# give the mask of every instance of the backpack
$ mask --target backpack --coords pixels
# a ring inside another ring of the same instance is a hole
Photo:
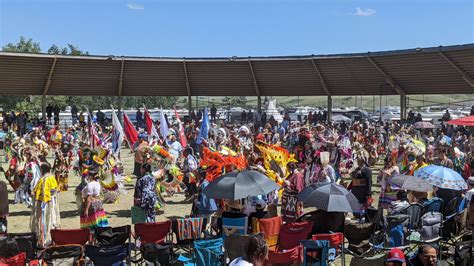
[[[421,226],[420,236],[422,240],[432,240],[440,236],[441,225],[443,220],[442,215],[441,213],[435,212],[428,212],[422,216],[420,220]]]

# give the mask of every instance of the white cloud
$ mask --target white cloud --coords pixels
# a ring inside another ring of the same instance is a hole
[[[370,8],[362,9],[359,7],[358,8],[357,6],[355,15],[358,16],[371,16],[375,14],[376,12],[376,10]]]
[[[139,4],[133,3],[128,3],[127,6],[129,9],[134,10],[144,10],[144,6]]]

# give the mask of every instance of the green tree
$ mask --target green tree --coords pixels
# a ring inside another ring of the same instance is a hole
[[[52,54],[71,55],[77,56],[84,55],[88,55],[90,54],[86,51],[83,51],[78,48],[79,47],[72,44],[67,44],[67,46],[62,48],[57,46],[58,45],[53,44],[48,50],[48,54]]]
[[[2,51],[8,52],[29,53],[41,53],[41,49],[40,44],[39,42],[35,42],[32,38],[26,39],[25,37],[21,36],[20,35],[20,40],[16,43],[11,42],[2,47]]]

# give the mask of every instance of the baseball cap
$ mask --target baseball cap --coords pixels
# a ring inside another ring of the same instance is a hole
[[[386,262],[390,262],[395,261],[404,263],[406,262],[404,252],[397,248],[392,248],[388,254],[387,253],[387,258]]]

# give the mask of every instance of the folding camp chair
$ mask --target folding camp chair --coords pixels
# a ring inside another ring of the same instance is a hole
[[[473,247],[474,243],[470,240],[468,241],[464,241],[456,244],[455,249],[454,257],[454,261],[455,265],[460,266],[470,266],[474,265],[474,251]]]
[[[8,234],[8,238],[14,239],[17,243],[20,252],[25,252],[26,254],[26,261],[30,263],[31,264],[36,264],[39,256],[38,255],[37,237],[36,234],[32,233],[19,233],[11,234],[12,233]]]
[[[328,265],[327,259],[328,260],[329,241],[321,240],[303,240],[299,243],[301,243],[303,247],[303,265],[325,266]],[[320,256],[318,260],[314,258],[307,253],[310,251],[317,251]]]
[[[404,224],[410,219],[409,215],[401,214],[394,215],[388,216],[387,215],[385,225],[385,247],[391,248],[396,247],[401,247],[405,246],[406,240],[405,241]]]
[[[435,198],[430,199],[430,200],[423,204],[423,214],[425,214],[429,212],[441,212],[441,208],[443,204],[443,200],[440,198],[435,197]]]
[[[68,245],[52,246],[45,249],[43,253],[43,265],[74,265],[74,266],[83,264],[84,256],[84,250],[82,245],[72,244],[73,245]]]
[[[349,244],[345,251],[356,257],[365,255],[367,253],[371,250],[373,246],[378,246],[384,241],[379,241],[375,223],[372,222],[360,223],[356,221],[352,221],[345,224],[344,233],[345,238],[348,240]]]
[[[417,230],[419,228],[419,224],[421,216],[423,212],[423,206],[420,204],[416,203],[410,205],[404,209],[399,212],[399,214],[404,214],[409,216],[408,222],[406,223],[407,231],[410,232]]]
[[[125,259],[129,265],[130,260],[131,244],[131,225],[125,225],[127,226],[98,228],[95,229],[95,245],[86,245],[85,251],[87,256],[96,264],[101,265],[121,265]]]
[[[268,263],[279,264],[284,264],[301,263],[301,251],[300,241],[307,239],[311,232],[312,228],[312,221],[305,221],[303,222],[295,222],[281,225],[279,236],[278,244],[276,249],[269,249],[269,258]]]
[[[26,253],[22,252],[22,253],[16,255],[12,257],[6,258],[4,258],[0,257],[0,266],[22,266],[26,265],[27,262],[26,257]]]
[[[443,218],[442,235],[444,242],[449,242],[449,239],[459,234],[461,225],[460,224],[455,218],[459,215],[458,210],[459,204],[461,200],[461,199],[456,197],[456,198],[451,199],[444,207],[442,214],[443,214]]]
[[[342,233],[334,233],[330,234],[320,234],[314,235],[312,236],[312,240],[325,240],[329,241],[328,261],[332,262],[336,260],[337,256],[341,258],[341,262],[343,266],[345,265],[344,244],[344,234]]]
[[[117,227],[101,227],[95,228],[95,234],[94,234],[96,245],[100,247],[111,246],[115,246],[122,245],[128,242],[130,243],[131,237],[131,228],[130,224],[125,226]]]
[[[141,244],[156,243],[161,244],[167,241],[168,239],[171,228],[171,222],[172,221],[168,220],[163,222],[147,223],[141,223],[133,225],[135,230],[134,235],[135,239],[140,241]]]
[[[183,256],[179,256],[178,260],[184,264],[184,266],[191,266],[195,265],[200,266],[218,266],[222,265],[223,247],[223,238],[218,238],[216,239],[202,240],[198,240],[194,241],[194,245],[193,250],[194,248],[193,258],[187,258]]]
[[[341,212],[327,212],[323,210],[317,210],[305,214],[297,219],[296,222],[307,221],[312,221],[313,225],[312,229],[311,234],[316,234],[336,232],[343,232],[345,220],[345,215]]]
[[[55,229],[51,230],[51,234],[53,245],[63,245],[76,244],[84,246],[85,245],[90,241],[91,237],[90,229],[88,228],[82,228],[80,229]]]
[[[206,236],[206,230],[207,218],[203,217],[195,217],[191,218],[187,218],[174,220],[172,223],[172,231],[175,236],[175,243],[174,245],[175,251],[179,250],[183,250],[187,252],[191,250],[194,242],[196,240],[204,239]]]
[[[126,244],[107,246],[102,247],[90,245],[86,245],[86,249],[85,253],[87,257],[91,259],[95,265],[105,265],[116,266],[129,264],[131,263],[125,263],[124,261],[129,258],[130,252],[130,246],[127,242]]]
[[[458,213],[458,207],[460,200],[460,198],[455,197],[457,198],[452,198],[444,207],[442,211],[443,216],[445,221],[450,219],[455,215]]]
[[[168,220],[164,222],[145,223],[134,224],[135,251],[135,256],[132,262],[137,263],[144,259],[148,261],[156,262],[158,260],[162,260],[161,264],[163,265],[166,257],[168,255],[168,263],[171,263],[172,245],[168,242],[172,242],[169,238],[171,230],[171,222],[172,221]],[[141,255],[140,259],[137,255]]]
[[[282,222],[282,218],[279,216],[270,218],[263,219],[259,219],[258,222],[257,230],[253,230],[257,233],[257,232],[261,232],[264,234],[265,240],[270,250],[275,249],[278,243],[279,235],[279,234],[281,230]]]
[[[236,218],[230,218],[222,217],[222,237],[225,241],[225,236],[233,234],[244,235],[247,233],[248,225],[248,217]]]
[[[248,241],[250,237],[249,235],[229,235],[225,237],[224,248],[224,253],[226,265],[227,264],[231,262],[235,259],[239,257],[245,256],[245,248]]]
[[[304,240],[309,238],[311,233],[312,227],[312,221],[308,221],[304,222],[296,222],[282,225],[280,231],[279,235],[279,239],[278,250],[288,250],[298,246],[300,241],[300,240]]]

